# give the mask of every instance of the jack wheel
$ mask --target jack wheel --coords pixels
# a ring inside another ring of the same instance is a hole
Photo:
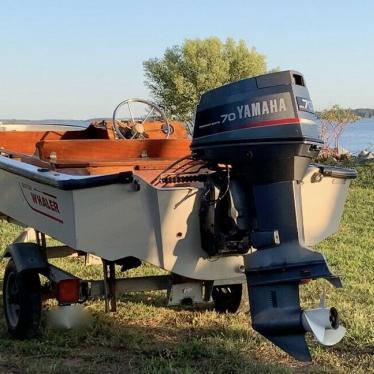
[[[3,298],[4,312],[9,334],[16,339],[32,338],[37,332],[40,324],[41,310],[42,303],[40,281],[38,273],[32,270],[25,270],[21,272],[17,271],[14,261],[10,258],[5,270],[3,286]]]
[[[214,302],[214,308],[217,312],[222,313],[231,313],[244,312],[249,310],[248,301],[246,290],[247,289],[246,285],[238,284],[228,285],[214,286],[212,292],[212,298]]]

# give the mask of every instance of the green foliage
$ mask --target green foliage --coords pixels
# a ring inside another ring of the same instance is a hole
[[[319,113],[321,119],[328,121],[333,122],[344,125],[345,124],[354,122],[358,120],[358,116],[354,114],[354,112],[350,109],[342,108],[338,105],[334,105],[334,106]]]
[[[149,88],[156,102],[165,108],[168,115],[178,119],[187,120],[191,119],[201,94],[206,91],[230,82],[265,73],[267,69],[266,65],[265,56],[257,52],[255,48],[249,49],[243,40],[237,42],[229,37],[224,43],[218,37],[212,37],[205,39],[188,39],[180,46],[175,46],[167,48],[162,59],[153,58],[143,62],[146,79],[145,83]]]
[[[339,144],[340,138],[345,129],[347,125],[353,123],[360,118],[350,109],[341,108],[339,105],[335,105],[330,108],[318,113],[321,120],[321,135],[324,142],[326,148],[332,147],[335,152],[339,152]]]

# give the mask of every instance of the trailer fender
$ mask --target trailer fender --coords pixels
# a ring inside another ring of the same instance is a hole
[[[45,254],[40,246],[34,243],[13,243],[7,247],[3,257],[8,257],[12,258],[14,262],[18,272],[26,270],[35,270],[45,274],[48,270],[49,266],[47,258]]]

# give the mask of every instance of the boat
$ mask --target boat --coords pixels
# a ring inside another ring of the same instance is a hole
[[[237,312],[248,288],[252,328],[301,362],[312,360],[304,335],[311,331],[322,345],[334,345],[342,339],[345,333],[336,308],[328,308],[322,303],[314,309],[301,309],[299,298],[299,285],[311,280],[324,277],[337,287],[341,286],[340,279],[330,272],[324,256],[310,248],[337,232],[350,181],[356,177],[356,171],[312,163],[322,146],[318,131],[318,124],[303,75],[294,71],[283,71],[234,82],[202,94],[197,110],[192,139],[182,122],[168,120],[160,106],[147,100],[127,99],[115,108],[112,119],[96,121],[85,128],[72,130],[56,126],[23,128],[19,131],[0,131],[0,211],[3,218],[35,231],[35,242],[17,240],[7,247],[5,254],[9,259],[3,282],[4,311],[9,333],[16,338],[32,337],[38,329],[42,300],[56,298],[62,312],[92,297],[104,296],[106,310],[116,311],[116,297],[126,292],[166,289],[168,306],[212,302],[218,312]],[[103,262],[103,280],[84,280],[51,264],[47,259],[72,255],[97,255]],[[124,274],[144,261],[168,271],[168,275],[116,279],[114,266],[119,265]],[[145,114],[138,118],[130,107],[144,104]],[[48,246],[46,236],[56,239],[64,245]],[[40,285],[40,274],[48,279],[47,284]],[[127,107],[130,116],[119,115]]]

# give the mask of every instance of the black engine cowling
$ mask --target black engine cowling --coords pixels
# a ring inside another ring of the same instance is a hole
[[[193,139],[191,147],[197,158],[218,163],[224,163],[232,165],[238,171],[243,172],[255,182],[262,183],[283,180],[301,179],[311,158],[317,155],[322,143],[318,133],[318,121],[314,113],[313,106],[302,75],[294,71],[284,71],[247,79],[228,84],[203,94],[197,108]]]

